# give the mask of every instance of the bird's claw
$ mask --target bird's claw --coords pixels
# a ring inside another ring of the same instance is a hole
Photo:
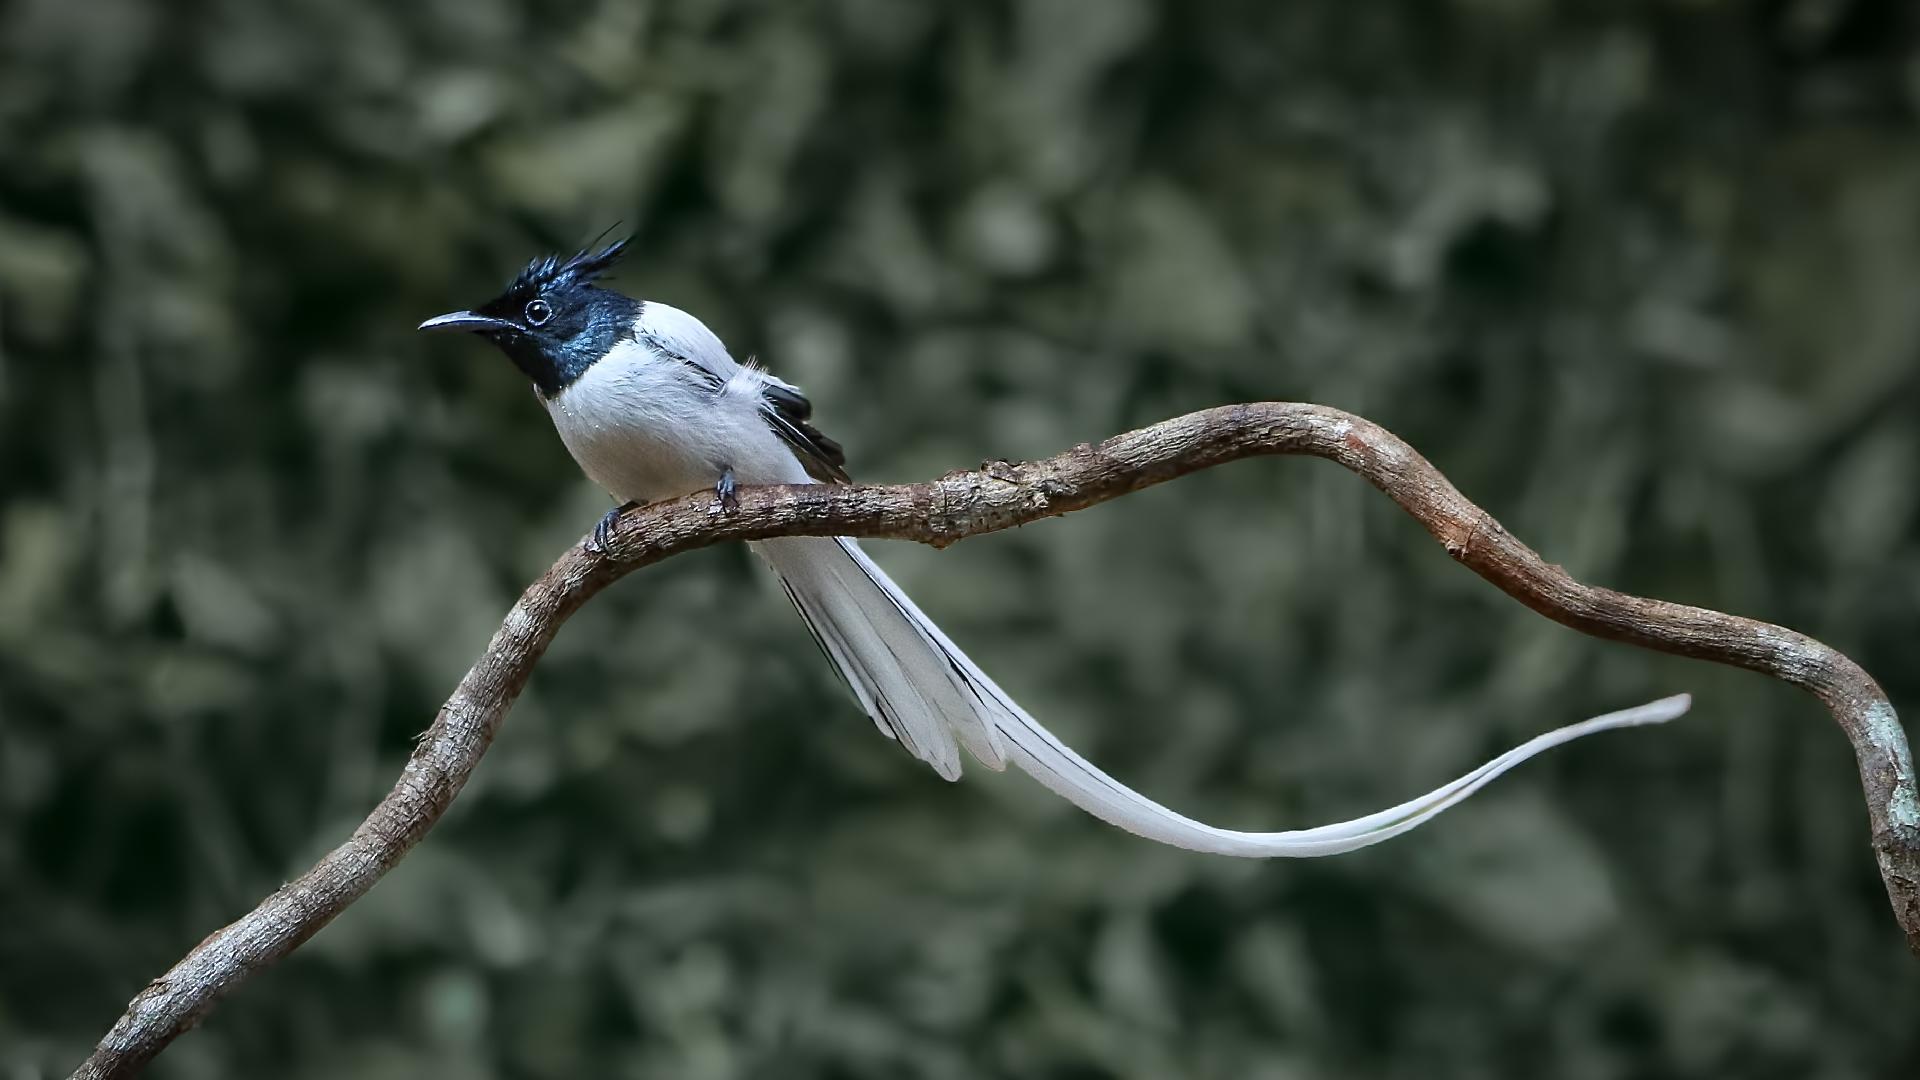
[[[734,472],[730,466],[725,468],[715,487],[716,507],[718,511],[730,513],[738,508],[737,485]]]
[[[608,511],[595,526],[585,545],[586,550],[591,554],[603,554],[608,552],[621,515],[628,510],[636,508],[639,503],[627,502]]]

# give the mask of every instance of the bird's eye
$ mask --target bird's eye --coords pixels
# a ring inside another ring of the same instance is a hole
[[[537,327],[544,324],[551,318],[552,312],[549,304],[542,299],[536,298],[528,303],[525,308],[525,316],[527,323],[531,326]]]

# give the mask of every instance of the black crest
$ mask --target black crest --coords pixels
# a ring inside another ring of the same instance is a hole
[[[590,246],[563,260],[559,255],[550,255],[535,259],[525,267],[509,286],[507,292],[515,294],[538,294],[586,284],[595,280],[614,266],[626,251],[631,237],[623,237],[605,245],[596,251]]]

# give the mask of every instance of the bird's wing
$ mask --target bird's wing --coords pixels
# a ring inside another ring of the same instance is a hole
[[[772,429],[793,451],[812,478],[823,483],[847,483],[851,480],[845,469],[846,456],[842,447],[811,424],[811,403],[794,386],[761,372],[763,383],[761,393],[761,411]]]
[[[716,335],[695,317],[671,305],[647,300],[633,326],[634,336],[661,356],[686,364],[699,378],[717,390],[739,375],[742,367],[731,355]]]
[[[810,478],[823,483],[848,483],[843,447],[810,424],[812,405],[795,385],[775,377],[754,363],[741,364],[732,357],[723,344],[702,322],[672,306],[648,301],[635,325],[636,336],[659,356],[685,364],[696,380],[718,394],[730,386],[758,392],[759,412],[770,428],[790,447]]]
[[[716,369],[717,365],[698,359],[699,353],[686,351],[676,342],[657,334],[641,334],[638,339],[658,356],[684,365],[697,383],[717,394],[728,382],[728,375]]]

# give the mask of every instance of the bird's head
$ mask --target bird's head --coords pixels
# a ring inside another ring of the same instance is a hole
[[[592,284],[621,257],[629,241],[621,238],[595,251],[590,247],[566,259],[551,255],[531,261],[499,295],[474,309],[453,312],[426,320],[418,329],[477,333],[502,350],[533,382],[543,396],[553,398],[627,337],[643,305],[619,293]]]

